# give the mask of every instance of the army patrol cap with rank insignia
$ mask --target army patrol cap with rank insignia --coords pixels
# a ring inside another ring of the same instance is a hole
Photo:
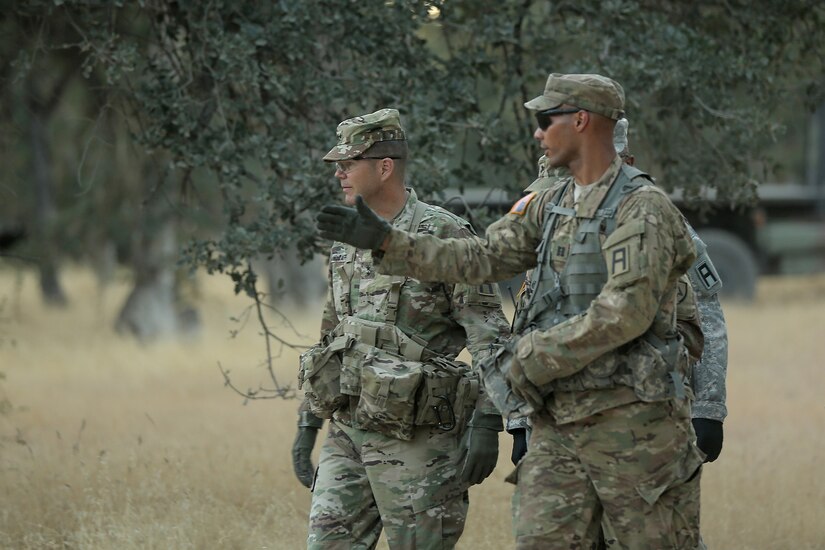
[[[397,109],[381,109],[376,112],[344,120],[338,126],[336,132],[338,144],[334,147],[323,157],[324,161],[330,162],[360,158],[372,158],[377,159],[384,158],[405,159],[408,155],[406,137],[400,123],[400,116]]]
[[[551,73],[547,80],[543,94],[523,104],[528,109],[538,111],[545,111],[566,104],[605,116],[614,120],[618,120],[624,116],[624,109],[625,95],[622,87],[612,79],[596,74],[569,74]]]

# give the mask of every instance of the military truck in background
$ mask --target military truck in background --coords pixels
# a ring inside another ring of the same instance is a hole
[[[807,183],[761,184],[758,189],[758,204],[753,207],[732,208],[719,204],[714,205],[708,214],[702,215],[696,210],[686,207],[678,193],[672,195],[673,201],[682,211],[708,246],[708,251],[723,281],[723,293],[724,297],[751,300],[754,296],[759,274],[795,274],[825,272],[825,160],[820,158],[814,178]],[[445,191],[445,207],[472,220],[472,210],[486,206],[494,213],[502,215],[520,198],[518,194],[500,189],[470,188],[460,192],[454,189]],[[517,284],[512,281],[502,287],[505,297]],[[712,194],[707,199],[713,203],[714,198]]]

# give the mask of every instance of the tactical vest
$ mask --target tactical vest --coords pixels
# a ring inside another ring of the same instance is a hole
[[[371,321],[354,316],[351,300],[356,249],[347,245],[346,256],[338,269],[338,275],[345,283],[346,291],[334,294],[335,305],[340,321],[331,334],[332,339],[327,346],[314,348],[302,354],[301,383],[305,388],[312,412],[323,418],[331,418],[334,412],[337,420],[357,428],[374,431],[403,440],[411,440],[415,426],[434,425],[445,431],[462,429],[474,407],[480,391],[480,383],[468,365],[441,357],[427,348],[428,343],[414,334],[407,334],[396,325],[400,295],[408,277],[392,276],[389,281],[389,292],[383,304],[383,321]],[[407,231],[416,232],[429,206],[420,201],[416,205]]]
[[[553,268],[551,250],[553,237],[560,216],[577,216],[575,209],[559,207],[562,198],[572,183],[568,183],[555,193],[546,207],[542,241],[537,251],[537,266],[530,280],[530,291],[527,303],[516,319],[515,332],[528,332],[532,330],[547,330],[562,322],[587,310],[608,280],[608,269],[602,253],[601,234],[608,238],[616,229],[616,215],[618,206],[625,197],[643,186],[653,184],[648,174],[623,164],[618,175],[593,217],[582,218],[570,245],[566,263],[560,273]],[[576,391],[611,388],[620,385],[633,387],[641,400],[655,401],[675,396],[684,397],[683,379],[686,366],[681,359],[683,349],[678,336],[657,335],[651,328],[643,336],[600,357],[575,374],[552,382],[544,391]],[[672,326],[675,335],[675,319],[658,319],[653,325]]]

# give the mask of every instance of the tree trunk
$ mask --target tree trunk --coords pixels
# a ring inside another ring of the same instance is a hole
[[[283,251],[279,251],[272,259],[255,261],[253,265],[265,280],[268,294],[268,302],[274,305],[284,305],[289,304],[300,308],[310,305],[324,297],[327,285],[324,262],[319,255],[301,265],[298,253],[292,246]]]
[[[167,220],[154,230],[144,227],[137,238],[133,252],[133,268],[135,279],[135,284],[118,316],[115,327],[118,332],[132,334],[142,342],[147,342],[174,335],[178,329],[174,295],[174,267],[176,248],[175,231],[171,221]]]
[[[29,125],[32,148],[32,163],[35,191],[35,210],[34,215],[35,233],[41,258],[38,263],[42,296],[45,303],[51,306],[64,307],[68,302],[59,280],[58,273],[57,250],[54,240],[54,226],[56,215],[54,200],[54,184],[51,169],[50,149],[46,134],[44,115],[37,109],[32,109]]]

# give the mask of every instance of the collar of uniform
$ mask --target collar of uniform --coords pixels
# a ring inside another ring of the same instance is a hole
[[[398,228],[405,228],[404,224],[410,225],[409,224],[415,210],[415,206],[418,201],[415,191],[411,188],[407,187],[408,196],[403,208],[396,217],[391,220],[391,226]]]
[[[587,193],[580,200],[577,206],[577,216],[582,217],[591,218],[595,216],[596,212],[613,183],[618,176],[622,163],[620,157],[616,155],[607,169],[600,179],[590,185]],[[566,192],[564,202],[568,207],[573,205],[573,185],[569,185]]]
[[[551,188],[557,183],[569,177],[570,177],[570,171],[564,168],[555,168],[550,170],[544,175],[539,175],[536,180],[531,183],[524,191],[526,193],[537,191],[536,192]]]

